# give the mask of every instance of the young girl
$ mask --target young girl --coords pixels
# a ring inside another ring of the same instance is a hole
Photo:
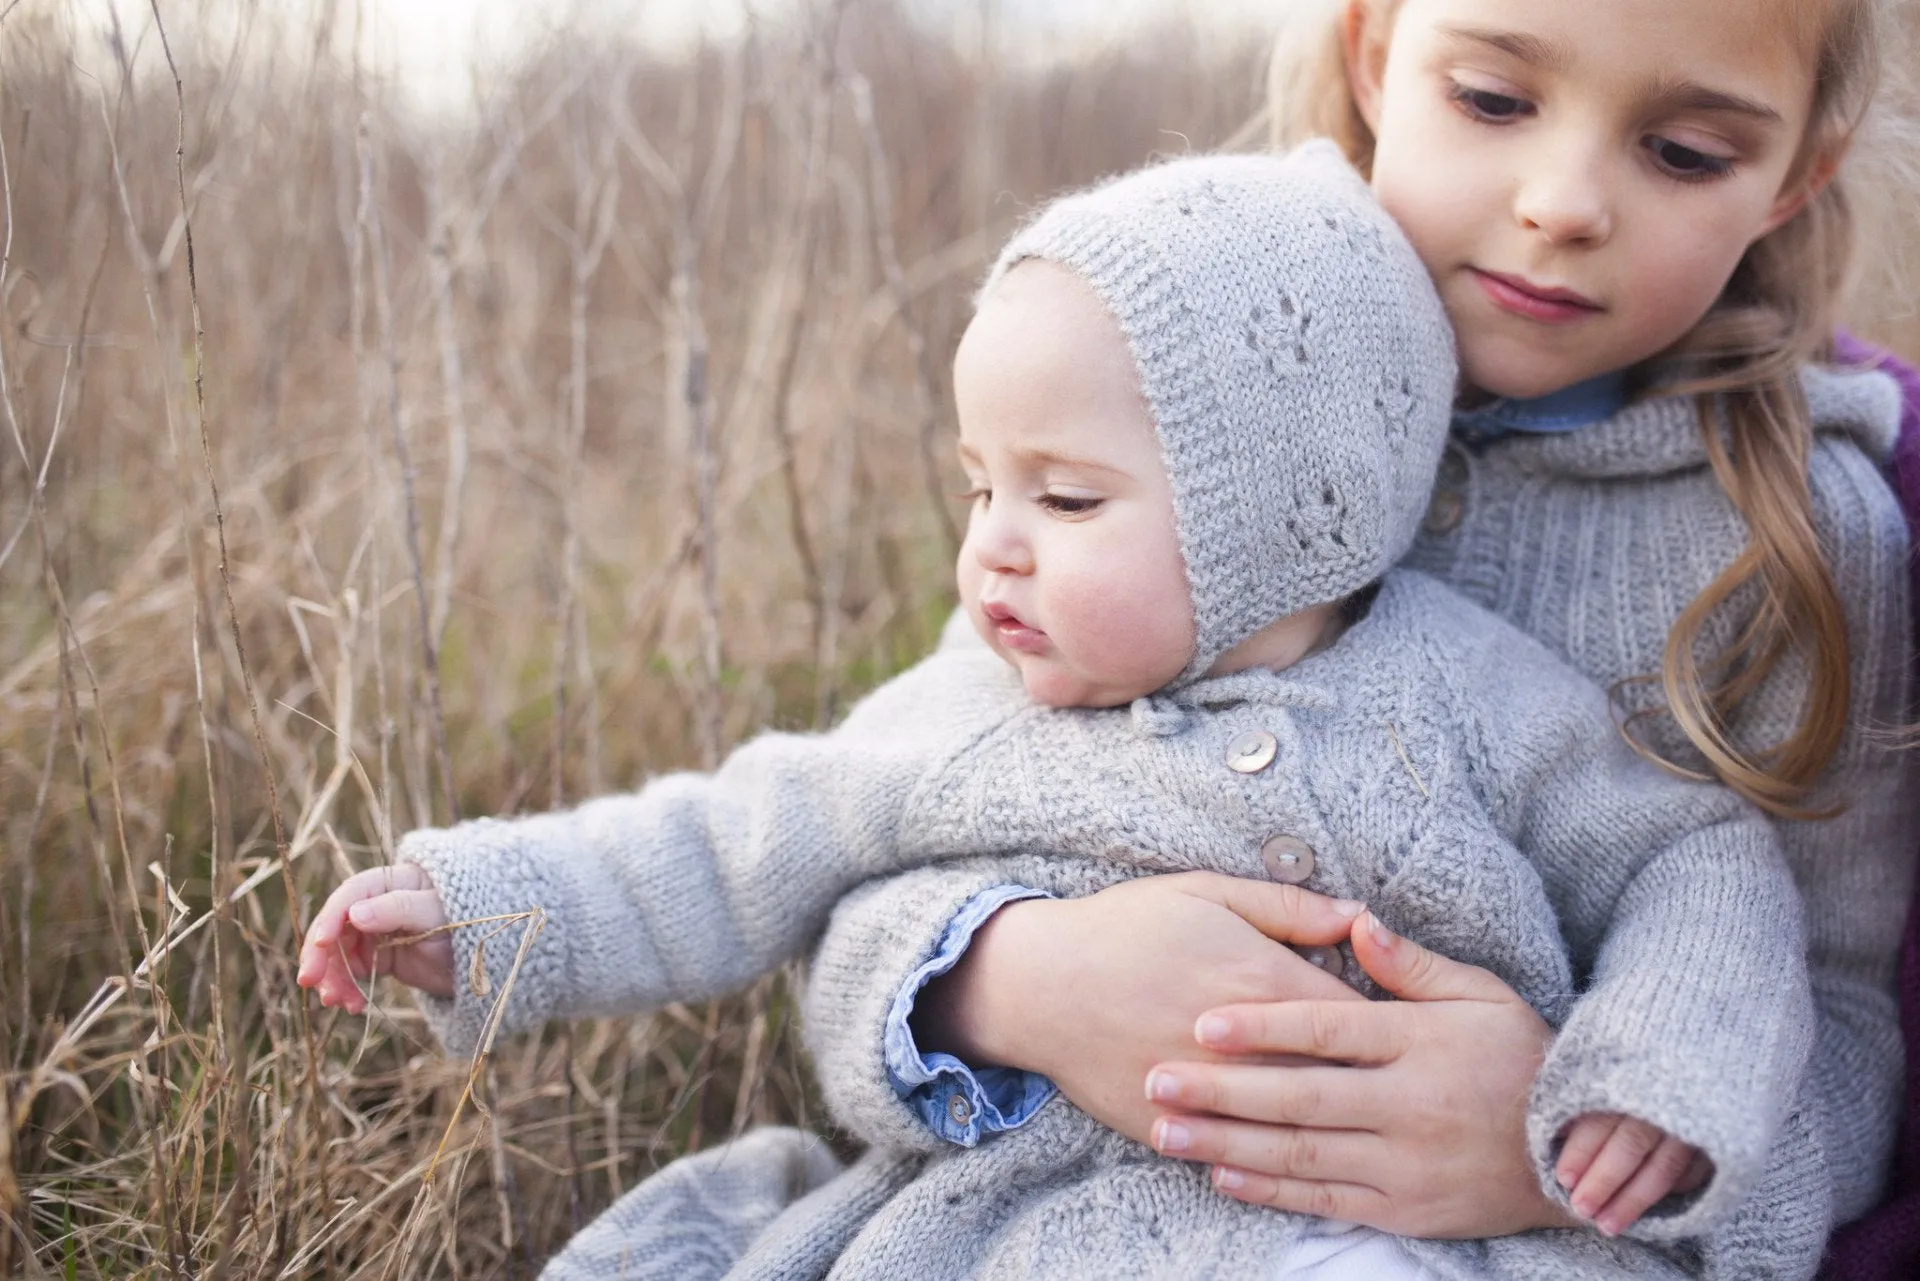
[[[1897,1117],[1900,1043],[1890,980],[1916,843],[1911,766],[1877,747],[1876,730],[1910,719],[1905,530],[1881,475],[1894,413],[1886,386],[1820,375],[1854,233],[1847,157],[1871,102],[1890,33],[1872,0],[1622,0],[1602,6],[1491,0],[1359,0],[1330,7],[1323,40],[1297,43],[1276,60],[1274,110],[1282,138],[1332,132],[1421,251],[1455,322],[1466,377],[1457,442],[1411,562],[1448,580],[1617,691],[1637,744],[1681,769],[1717,776],[1772,812],[1805,901],[1820,1026],[1812,1071],[1779,1153],[1816,1152],[1821,1173],[1799,1188],[1793,1232],[1812,1244],[1874,1203]],[[1552,1034],[1500,985],[1413,947],[1356,953],[1401,1003],[1244,1005],[1314,994],[1313,976],[1220,904],[1148,880],[1079,902],[1015,901],[990,912],[995,886],[934,869],[876,888],[841,912],[816,964],[809,1036],[836,1106],[867,1139],[895,1144],[969,1141],[1030,1111],[1041,1073],[1092,1114],[1184,1158],[1211,1161],[1226,1195],[1417,1235],[1482,1236],[1543,1223],[1548,1203],[1526,1164],[1521,1101]],[[1761,1275],[1745,1251],[1756,1223],[1695,1242],[1705,1275]],[[1196,1059],[1287,1051],[1319,1053],[1324,1065],[1278,1069]],[[849,968],[877,937],[894,940],[903,964],[889,974]],[[1574,1203],[1609,1228],[1645,1205],[1633,1197],[1616,1207]],[[977,1080],[962,1062],[1000,1065]]]
[[[1054,204],[1003,253],[955,362],[961,456],[977,492],[956,578],[980,646],[952,646],[871,695],[831,735],[760,737],[711,776],[676,775],[571,812],[409,834],[401,849],[444,914],[468,922],[422,982],[445,997],[433,1010],[455,1048],[470,1049],[512,962],[483,922],[538,904],[551,919],[496,1017],[509,1029],[565,1014],[637,1008],[735,985],[801,946],[854,883],[905,865],[960,860],[1068,896],[1154,871],[1250,872],[1345,897],[1322,915],[1382,946],[1385,921],[1488,966],[1560,1029],[1528,1113],[1536,1164],[1577,1165],[1574,1192],[1606,1198],[1630,1183],[1675,1189],[1697,1149],[1712,1176],[1644,1225],[1650,1240],[1685,1238],[1726,1220],[1759,1183],[1813,1036],[1793,885],[1765,820],[1727,791],[1672,779],[1634,755],[1608,725],[1603,695],[1542,648],[1423,574],[1395,569],[1427,507],[1455,380],[1447,323],[1419,261],[1336,150],[1322,141],[1288,156],[1175,161]],[[763,1138],[685,1162],[622,1200],[555,1261],[557,1276],[812,1275],[826,1257],[840,1276],[1115,1277],[1129,1272],[1320,1277],[1325,1254],[1408,1277],[1673,1272],[1657,1251],[1580,1232],[1542,1233],[1500,1247],[1394,1241],[1216,1198],[1198,1168],[1163,1161],[1062,1103],[998,1142],[928,1157],[882,1151],[778,1217],[741,1182],[816,1181],[826,1161]],[[330,1002],[359,1003],[348,972],[419,898],[394,897],[379,872],[342,887],[316,917],[300,976]],[[1328,975],[1347,976],[1347,953],[1324,945],[1314,951]],[[1577,1014],[1566,1011],[1577,973],[1590,988]]]

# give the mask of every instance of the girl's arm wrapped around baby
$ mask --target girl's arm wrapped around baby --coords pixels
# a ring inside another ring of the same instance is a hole
[[[978,683],[980,657],[930,660],[874,693],[828,735],[767,734],[740,747],[712,774],[680,773],[657,778],[635,793],[597,798],[572,810],[412,832],[400,843],[400,859],[425,868],[453,926],[455,992],[450,999],[421,995],[430,1022],[450,1052],[470,1052],[479,1042],[498,1001],[497,1031],[514,1032],[557,1018],[628,1013],[730,991],[799,953],[822,926],[834,902],[862,880],[901,868],[900,825],[918,781],[1010,706],[995,694],[1005,682]]]
[[[1795,1113],[1815,1028],[1800,899],[1769,821],[1725,789],[1678,779],[1643,760],[1608,724],[1603,695],[1542,647],[1508,641],[1464,661],[1457,705],[1476,730],[1479,788],[1500,826],[1538,869],[1561,924],[1576,978],[1577,995],[1535,1079],[1527,1126],[1530,1152],[1549,1195],[1558,1194],[1558,1150],[1569,1125],[1581,1116],[1616,1112],[1649,1123],[1703,1151],[1715,1168],[1704,1188],[1660,1203],[1631,1229],[1634,1236],[1667,1242],[1702,1237],[1725,1225],[1758,1186],[1820,1186],[1823,1171],[1767,1171],[1777,1138]],[[1501,696],[1517,686],[1530,691],[1525,700]],[[1816,1150],[1797,1160],[1820,1163]]]

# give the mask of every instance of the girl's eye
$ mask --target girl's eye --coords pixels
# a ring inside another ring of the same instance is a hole
[[[1064,495],[1048,492],[1043,494],[1037,499],[1042,507],[1058,515],[1080,515],[1089,514],[1100,506],[1101,499]]]
[[[1450,97],[1469,117],[1487,123],[1505,123],[1532,114],[1534,106],[1523,99],[1509,95],[1456,83],[1451,88]]]
[[[1656,164],[1671,176],[1689,182],[1705,181],[1724,176],[1733,169],[1732,161],[1703,152],[1657,136],[1650,136],[1643,144],[1654,157]]]
[[[992,490],[987,486],[975,486],[964,492],[954,496],[958,500],[967,504],[990,505]]]

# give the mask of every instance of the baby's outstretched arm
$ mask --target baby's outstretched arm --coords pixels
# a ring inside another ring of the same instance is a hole
[[[1711,1174],[1711,1164],[1703,1153],[1655,1126],[1633,1117],[1614,1113],[1590,1113],[1579,1117],[1569,1126],[1555,1172],[1559,1184],[1569,1192],[1573,1209],[1609,1236],[1617,1235],[1633,1225],[1647,1209],[1671,1193],[1700,1187]]]
[[[425,870],[414,863],[357,872],[339,885],[324,903],[308,931],[300,956],[297,980],[302,987],[316,988],[322,1004],[362,1014],[367,1006],[361,984],[375,974],[389,973],[411,987],[445,998],[453,996],[453,949],[449,934],[441,932],[415,942],[382,946],[382,937],[425,935],[448,924],[442,901]]]

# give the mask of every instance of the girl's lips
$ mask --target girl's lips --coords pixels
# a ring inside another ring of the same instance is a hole
[[[1509,276],[1472,268],[1471,273],[1497,307],[1526,318],[1546,323],[1569,323],[1599,314],[1604,308],[1572,290],[1537,286],[1521,277]]]
[[[997,603],[982,603],[983,613],[994,626],[1001,643],[1009,649],[1025,653],[1040,653],[1047,647],[1048,639],[1045,633],[1024,623],[1010,608]]]

